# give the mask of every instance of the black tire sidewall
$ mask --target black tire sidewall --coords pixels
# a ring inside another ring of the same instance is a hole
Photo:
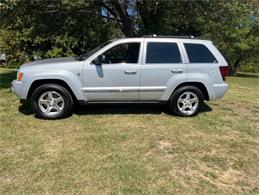
[[[31,97],[31,106],[34,112],[39,118],[48,119],[57,119],[64,118],[69,115],[72,109],[73,105],[73,100],[68,90],[62,86],[55,84],[44,84],[37,88],[36,88]],[[49,116],[42,112],[39,107],[38,104],[38,100],[41,95],[47,91],[55,91],[57,92],[63,97],[64,101],[64,109],[59,113],[58,114]]]
[[[176,115],[186,117],[193,116],[197,115],[201,108],[202,103],[203,105],[204,99],[203,95],[200,89],[194,86],[183,86],[176,90],[172,95],[169,101],[169,108],[171,112],[172,113]],[[199,104],[194,113],[190,115],[189,114],[185,114],[180,111],[177,105],[178,98],[185,92],[191,92],[197,95],[199,102]]]

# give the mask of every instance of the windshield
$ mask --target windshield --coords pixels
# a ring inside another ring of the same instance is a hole
[[[95,48],[82,55],[76,57],[77,60],[81,61],[86,59],[99,50],[109,44],[113,42],[113,40],[108,40],[110,41],[107,41],[101,44]]]

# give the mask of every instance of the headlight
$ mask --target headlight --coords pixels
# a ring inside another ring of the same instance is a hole
[[[23,73],[21,72],[19,72],[17,76],[17,80],[20,81],[21,81],[23,77]]]

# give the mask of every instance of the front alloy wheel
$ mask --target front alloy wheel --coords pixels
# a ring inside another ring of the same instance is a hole
[[[41,111],[47,115],[47,116],[56,115],[63,111],[65,102],[64,101],[63,97],[58,92],[54,91],[46,91],[40,96],[38,101],[38,105]]]
[[[36,88],[31,97],[31,105],[34,112],[38,117],[46,119],[58,119],[63,118],[67,116],[71,113],[73,105],[73,99],[70,93],[67,89],[60,85],[54,84],[44,84]]]

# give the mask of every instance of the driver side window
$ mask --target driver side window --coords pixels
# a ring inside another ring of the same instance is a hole
[[[115,46],[104,53],[102,54],[105,55],[106,61],[105,59],[105,64],[109,64],[126,63],[137,63],[138,61],[139,55],[140,43],[123,43],[125,44],[120,44]]]

